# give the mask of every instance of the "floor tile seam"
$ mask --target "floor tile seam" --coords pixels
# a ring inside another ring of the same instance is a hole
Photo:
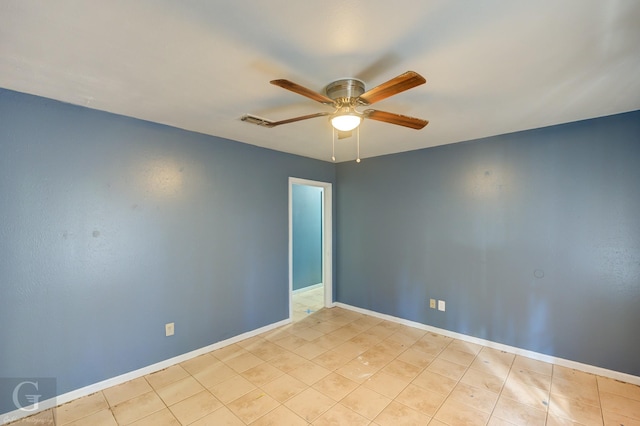
[[[464,369],[464,370],[460,377],[456,379],[454,379],[450,377],[449,378],[456,381],[456,386],[468,371],[471,368],[468,366],[464,367],[463,365]],[[459,365],[459,364],[454,363],[454,364]],[[450,361],[448,362],[452,362],[452,363],[454,362]],[[447,359],[446,361],[448,361]],[[447,377],[446,375],[445,377]]]
[[[254,423],[260,419],[261,418],[267,415],[284,404],[283,404],[276,400],[279,403],[275,407],[269,410],[265,413],[257,418],[248,423],[247,423],[237,414],[230,407],[225,404],[224,406],[236,416],[240,421],[246,425],[250,425]],[[297,413],[293,413],[296,414],[297,416]]]
[[[441,376],[446,379],[455,380],[455,384],[449,392],[444,397],[443,401],[439,405],[437,409],[436,409],[431,417],[433,419],[435,419],[437,414],[445,403],[450,398],[453,391],[459,384],[469,368],[467,367],[462,375],[457,380],[443,375],[436,372],[430,371],[430,373],[435,374]],[[426,390],[442,395],[436,392],[426,389]],[[416,384],[415,386],[417,386],[423,389],[422,387]],[[427,366],[426,368],[422,371],[427,371]],[[419,376],[415,376],[414,380],[418,377]],[[433,359],[435,360],[437,358],[437,357]],[[413,383],[413,379],[412,381],[411,383]]]
[[[198,382],[198,384],[203,385],[195,379],[195,377],[189,373],[188,376],[187,376],[166,384],[165,385],[158,388],[157,389],[152,387],[152,389],[158,393],[160,391],[168,387],[176,384],[181,381],[188,380],[186,379],[192,378]]]
[[[510,368],[509,369],[510,371],[513,367],[513,365],[516,361],[516,356],[518,355],[514,355],[511,359],[511,361],[507,363],[496,361],[499,365],[500,364]],[[484,346],[485,348],[489,348],[489,346]],[[505,351],[501,351],[499,352],[503,352]],[[500,349],[495,349],[498,350]],[[507,353],[509,352],[504,352]]]
[[[507,376],[503,378],[503,377],[493,374],[493,373],[470,366],[468,370],[467,371],[471,370],[475,372],[484,374],[489,375],[498,379],[502,382],[500,391],[501,393],[508,378],[508,373]]]
[[[621,395],[614,393],[606,391],[601,392],[607,394],[608,394],[621,398],[623,398],[631,403],[637,403],[640,408],[640,401],[628,397],[624,395]],[[632,416],[626,413],[623,413],[611,410],[612,409],[607,409],[608,413],[609,412],[620,414],[631,419],[640,421],[640,416],[636,417],[632,417]],[[600,406],[602,412],[604,412],[604,407],[602,407],[602,402]],[[602,393],[599,393],[599,398],[601,394]]]
[[[121,385],[116,385],[116,386],[105,389],[102,390],[103,396],[107,404],[110,408],[118,405],[123,402],[125,402],[138,396],[140,395],[136,395],[132,397],[122,401],[117,404],[111,404],[105,393],[106,390],[114,388]],[[148,385],[148,383],[145,379],[145,383],[147,383]],[[129,382],[124,382],[127,383]]]
[[[551,415],[555,416],[554,417],[572,422],[573,423],[582,426],[586,424],[580,422],[573,418],[567,417],[560,415],[556,414],[552,414],[549,410],[546,417],[547,418],[547,422]],[[604,419],[603,415],[601,415],[601,419],[602,421],[601,425],[605,425]]]
[[[545,412],[543,413],[548,414],[550,410],[549,411],[549,406],[544,410],[540,409],[539,407],[526,404],[514,399],[504,395],[501,394],[499,398],[504,398],[516,403],[522,405],[540,412]],[[496,406],[497,408],[497,404],[496,402]]]
[[[640,386],[632,383],[626,382],[616,379],[610,378],[605,376],[595,375],[597,379],[598,378],[605,380],[609,380],[614,382],[617,384],[624,386],[630,386],[634,388],[637,388],[638,392],[638,397],[629,397],[625,395],[627,395],[624,391],[618,392],[617,388],[613,390],[599,390],[599,392],[603,392],[612,394],[620,396],[626,397],[633,400],[633,401],[640,402]],[[600,387],[600,382],[598,379],[598,387]]]
[[[100,410],[98,410],[89,414],[65,423],[58,423],[54,415],[54,425],[57,426],[66,426],[73,423],[83,419],[85,419],[102,411],[109,411],[113,417],[117,424],[117,421],[115,415],[115,414],[111,408],[112,407],[108,407]]]
[[[523,382],[516,377],[514,376],[513,380],[518,382],[525,386],[527,386],[546,391],[549,395],[550,394],[551,388],[551,382],[549,383],[549,387],[548,389],[537,386]],[[504,380],[503,387],[503,389],[510,377],[512,377],[512,372],[514,372],[514,375],[518,373],[513,370],[514,366],[512,364],[512,366],[508,373],[506,378]]]
[[[549,393],[549,400],[553,396],[559,397],[565,399],[593,407],[596,407],[602,409],[602,407],[600,399],[600,395],[598,393],[598,405],[582,400],[575,398],[562,394],[555,393],[551,390]]]
[[[417,377],[417,374],[416,377],[415,377],[407,382],[401,390],[397,393],[395,397],[391,398],[393,402],[404,390],[405,390],[410,386]],[[398,378],[397,376],[393,375],[390,373],[385,373],[394,376],[394,378]],[[365,386],[366,381],[359,386]],[[421,387],[417,385],[413,385],[419,387]]]
[[[451,362],[462,366],[466,368],[465,373],[470,368],[473,363],[477,359],[477,355],[474,355],[474,357],[470,363],[468,365],[460,364],[458,362],[446,359],[447,358],[442,358],[444,359]],[[454,342],[450,342],[447,346],[447,347],[453,343]],[[442,355],[442,350],[440,354],[439,356]],[[456,350],[458,349],[454,349],[452,350]],[[461,352],[463,351],[458,351]]]
[[[363,382],[362,384],[360,384],[343,396],[343,397],[336,401],[336,403],[339,403],[348,397],[361,387],[365,386]],[[332,399],[334,399],[333,398],[327,395],[324,396],[326,396]],[[371,389],[367,388],[367,389],[372,391],[374,392],[376,392]],[[318,391],[322,393],[322,392],[318,390]]]
[[[545,410],[548,414],[549,410],[551,401],[551,394],[549,390],[547,390],[546,393],[546,399],[547,400],[543,401],[543,405],[545,405]],[[538,409],[540,409],[539,406],[526,403],[518,401],[505,395],[504,397],[513,401],[515,401],[527,406]],[[525,384],[524,386],[531,387],[539,391],[544,391],[544,389],[539,388]],[[504,389],[504,386],[502,391],[501,392],[501,396]],[[506,384],[506,379],[505,381],[505,386]]]
[[[277,409],[281,407],[285,408],[299,418],[304,421],[307,421],[303,418],[297,413],[284,405],[284,403],[280,403],[278,400],[278,406],[256,419],[252,422],[247,424],[245,423],[247,425],[251,425],[255,423]],[[312,423],[308,423],[309,426]],[[190,425],[185,425],[188,426]]]
[[[191,377],[192,377],[206,389],[209,390],[209,388],[194,375],[192,373]],[[222,383],[221,381],[220,383]]]
[[[632,403],[640,405],[640,399],[636,399],[631,397],[626,394],[623,394],[606,390],[603,390],[598,392],[599,395],[605,394],[612,395],[616,397],[624,398],[624,399],[628,400]]]
[[[119,426],[127,426],[152,416],[165,409],[167,409],[173,418],[179,423],[181,423],[173,413],[168,406],[165,405],[165,408],[160,409],[148,414],[148,415],[142,417],[138,419],[132,421],[132,422],[120,424],[117,420],[114,414],[114,419],[118,425]]]
[[[508,371],[512,371],[511,370],[513,363],[506,363],[495,360],[490,360],[485,362],[485,359],[478,355],[474,361],[478,361],[485,365],[491,365],[493,364],[497,366],[500,366],[500,368],[504,368]]]
[[[164,406],[165,408],[169,408],[169,407],[164,400],[158,393],[154,388],[153,391]],[[148,415],[150,415],[158,411],[162,411],[160,410],[162,409],[155,411],[152,413]],[[114,413],[114,417],[115,419],[115,415]],[[146,415],[145,417],[147,417]],[[117,422],[117,419],[116,420]]]
[[[334,406],[338,404],[339,403],[329,397],[326,397],[332,400],[334,402],[330,407],[323,411],[319,414],[312,420],[308,421],[304,418],[302,420],[307,421],[309,425],[310,425],[324,414],[334,407]],[[285,405],[286,400],[285,402],[279,403],[281,405],[293,412],[300,417],[302,417],[296,412],[292,409],[290,408]],[[287,401],[289,401],[304,391],[302,391],[288,399]],[[306,390],[311,388],[310,386],[304,390]],[[321,394],[325,397],[327,395]],[[316,390],[317,392],[322,393],[320,392]]]
[[[497,404],[499,397],[497,398],[492,407],[491,412],[487,413],[487,412],[472,406],[463,400],[461,399],[455,398],[452,396],[453,392],[453,389],[445,399],[443,403],[450,399],[455,402],[459,403],[467,407],[472,409],[489,415],[490,419],[491,415]],[[480,388],[476,388],[474,389],[478,389]],[[455,386],[454,389],[455,391]]]
[[[220,408],[225,407],[226,407],[226,404],[225,404],[213,395],[212,395],[215,399],[219,401],[222,405],[209,413],[204,414],[201,416],[189,422],[187,425],[194,423],[199,420],[216,411]],[[167,407],[173,416],[178,422],[178,423],[182,424],[182,423],[178,418],[176,414],[173,411],[171,407],[172,407],[178,404],[177,403]],[[211,394],[211,392],[207,389],[205,389],[205,390]]]
[[[552,376],[552,373],[546,373],[536,370],[534,365],[534,368],[529,368],[532,366],[527,365],[523,365],[521,362],[517,363],[518,357],[522,358],[522,356],[517,355],[512,365],[512,369],[515,369],[525,371],[531,374],[533,374],[550,377]]]
[[[495,415],[492,412],[492,414],[489,418],[489,422],[492,418],[496,417],[495,418],[499,419],[505,423],[509,425],[518,426],[522,426],[509,421],[499,416]],[[545,426],[547,423],[547,418],[545,415]],[[495,408],[494,406],[494,410],[495,412]]]
[[[606,410],[602,409],[603,420],[604,422],[604,415],[605,411],[610,414],[614,414],[619,415],[637,422],[640,422],[640,416],[638,417],[633,417],[631,416],[627,413],[622,413],[615,411],[610,410]]]
[[[436,409],[431,417],[439,421],[441,420],[437,419],[436,418],[436,417],[439,412],[447,401],[448,401],[451,396],[451,395],[452,390],[442,401],[439,405],[437,409]],[[456,385],[457,387],[457,382]],[[455,390],[455,385],[454,388]],[[454,401],[456,400],[451,400]]]
[[[542,411],[539,406],[526,403],[517,400],[509,397],[510,396],[503,395],[504,388],[506,384],[506,379],[501,390],[499,398],[502,397],[526,406]],[[545,406],[544,412],[549,413],[549,410],[551,402],[551,396],[550,391],[546,391],[546,401],[542,401]],[[525,386],[534,388],[538,390],[545,390],[536,387],[524,384]]]
[[[442,408],[447,401],[450,400],[455,403],[459,403],[475,411],[479,411],[480,412],[488,415],[485,425],[488,423],[491,418],[494,409],[497,404],[497,399],[490,413],[487,412],[474,407],[468,404],[461,400],[457,399],[451,397],[451,394],[448,395],[442,403],[441,405],[431,418],[435,418],[438,413]],[[448,425],[448,424],[441,420],[435,419]],[[459,425],[449,425],[451,426],[457,426]]]
[[[604,412],[604,408],[602,407],[601,394],[600,389],[600,385],[597,379],[597,375],[596,378],[596,390],[598,401],[600,408],[601,417],[602,423],[603,425],[607,424],[605,423]]]
[[[542,376],[550,378],[549,383],[551,387],[551,383],[552,375],[548,375],[524,368],[516,367],[515,375],[516,374],[520,374],[529,375],[530,373],[534,374],[530,377]],[[514,371],[512,366],[511,371]]]
[[[352,394],[356,392],[359,388],[364,388],[390,400],[380,412],[381,412],[396,399],[394,398],[390,398],[384,395],[383,395],[376,391],[367,387],[363,384],[358,384],[358,386],[348,393],[338,401],[334,405],[340,404],[351,411],[365,418],[370,422],[374,422],[375,417],[377,417],[380,413],[375,416],[374,419],[370,419],[363,414],[359,413],[342,403],[346,399]],[[332,399],[334,398],[328,397]]]
[[[489,389],[484,389],[480,387],[471,384],[463,383],[461,378],[456,384],[453,389],[455,389],[458,385],[462,385],[467,386],[480,391],[485,391],[497,395],[496,402],[497,404],[497,401],[500,397],[502,393],[502,388],[500,392],[496,392],[492,391]],[[450,393],[454,391],[452,389],[452,391]]]
[[[586,383],[580,380],[575,380],[570,378],[566,378],[561,376],[556,376],[556,374],[552,375],[552,379],[551,384],[558,383],[558,381],[563,382],[564,382],[573,386],[580,386],[584,387],[593,386],[593,383]],[[596,381],[595,379],[595,385],[596,391],[598,388],[597,379]]]
[[[304,385],[308,387],[304,389],[303,389],[284,400],[282,402],[277,400],[281,405],[284,405],[284,403],[290,400],[296,396],[303,392],[311,386]],[[276,380],[275,378],[273,381],[266,384],[262,386],[255,386],[263,392],[271,397],[275,400],[275,397],[274,397],[265,389],[262,387],[266,386]],[[242,395],[242,396],[246,395],[246,393]],[[230,403],[233,402],[232,400]],[[289,376],[292,377],[294,376]]]
[[[211,391],[211,390],[197,380],[195,377],[191,376],[196,381],[198,385],[202,386],[202,389],[201,389],[196,392],[192,394],[188,395],[181,399],[176,401],[171,404],[167,404],[162,397],[162,396],[158,394],[158,395],[161,400],[166,406],[166,407],[170,409],[171,407],[188,399],[202,392],[207,392],[212,395],[212,396],[218,400],[219,400]]]
[[[128,423],[120,423],[117,418],[114,411],[110,409],[111,412],[114,419],[118,425],[119,426],[126,426],[136,422],[152,415],[164,409],[169,409],[169,407],[161,397],[160,397],[154,389],[153,391],[158,397],[164,406],[164,408],[161,408],[150,413],[140,418],[138,418]],[[146,392],[148,393],[142,394],[144,395],[151,392]]]
[[[210,386],[208,386],[203,382],[199,380],[194,376],[193,376],[196,381],[202,386],[205,387],[203,388],[213,394],[210,389],[211,387],[216,386],[226,381],[227,380],[231,379],[231,377],[227,379],[217,382]],[[237,376],[241,375],[236,373]]]
[[[487,422],[488,423],[494,415],[495,411],[502,396],[502,392],[504,388],[504,384],[506,383],[506,379],[505,379],[500,390],[501,391],[497,393],[497,397],[488,419]],[[499,418],[501,417],[495,416],[498,418],[505,421],[506,422],[506,420]],[[546,417],[545,419],[545,425],[546,423]],[[511,422],[507,422],[507,423],[511,424]]]
[[[89,413],[85,415],[74,419],[65,423],[60,423],[60,426],[64,426],[72,423],[86,418],[97,413],[106,409],[110,411],[115,418],[115,413],[113,413],[112,408],[113,408],[134,398],[120,402],[120,404],[115,405],[112,407],[104,394],[103,390],[92,393],[92,394],[79,398],[75,400],[70,401],[64,404],[56,406],[51,408],[51,410],[56,410],[68,404],[70,404],[83,398],[87,398],[100,393],[107,404],[107,408],[98,409]],[[58,424],[57,416],[52,412],[54,418],[54,422],[57,426]],[[135,397],[133,398],[146,394],[152,391],[149,391]]]

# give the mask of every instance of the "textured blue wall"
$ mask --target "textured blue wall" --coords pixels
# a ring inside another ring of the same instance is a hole
[[[334,164],[313,160],[0,89],[0,377],[56,377],[60,394],[173,357],[288,317],[288,176],[334,182]],[[164,323],[175,322],[176,336],[164,337]],[[0,400],[0,413],[14,409],[5,402]]]
[[[322,199],[323,193],[322,188],[295,184],[292,187],[292,224],[293,236],[292,240],[293,246],[293,291],[322,282]]]
[[[359,164],[342,163],[337,166],[338,282],[337,301],[505,344],[640,376],[640,209],[640,111],[625,114],[488,138],[481,140],[369,159]],[[447,312],[428,309],[428,298],[445,299]]]

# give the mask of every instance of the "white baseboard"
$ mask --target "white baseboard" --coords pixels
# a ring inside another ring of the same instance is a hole
[[[291,318],[287,319],[253,330],[213,344],[157,363],[152,365],[111,378],[105,380],[91,385],[86,386],[44,401],[39,402],[37,407],[32,406],[2,414],[0,414],[0,425],[15,421],[38,413],[54,407],[71,401],[152,373],[161,370],[204,354],[272,330],[287,324],[291,323]]]
[[[321,283],[317,283],[319,284],[316,284],[305,287],[298,289],[292,291],[292,294],[296,294],[303,293],[307,291],[310,291],[321,287],[325,284]]]
[[[334,302],[334,306],[379,318],[397,323],[424,330],[429,331],[468,342],[478,344],[518,355],[525,356],[537,360],[577,370],[610,378],[637,385],[640,385],[640,377],[629,374],[603,368],[552,356],[495,342],[443,329],[377,312],[353,306],[338,302]]]

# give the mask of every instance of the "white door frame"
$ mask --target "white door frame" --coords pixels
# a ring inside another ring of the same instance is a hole
[[[292,177],[289,177],[289,198],[288,202],[289,228],[289,319],[293,318],[292,298],[293,286],[293,248],[292,201],[293,185],[297,184],[323,188],[323,201],[322,205],[323,209],[322,216],[323,220],[322,241],[322,281],[324,288],[324,307],[333,307],[332,256],[333,249],[332,212],[332,184],[327,182],[316,181]]]

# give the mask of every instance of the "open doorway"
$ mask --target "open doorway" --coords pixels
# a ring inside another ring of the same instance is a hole
[[[289,182],[289,295],[290,317],[294,322],[302,319],[324,307],[329,307],[333,305],[332,284],[332,260],[331,183],[313,181],[290,177]]]

